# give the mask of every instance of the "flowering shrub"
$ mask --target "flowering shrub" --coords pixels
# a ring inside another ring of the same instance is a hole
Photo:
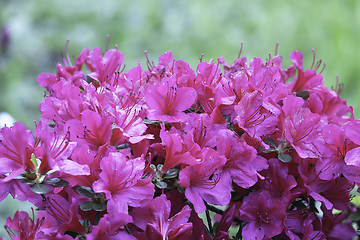
[[[355,237],[358,218],[356,206],[352,205],[350,192],[360,180],[360,121],[353,118],[352,110],[340,96],[341,84],[333,90],[325,88],[320,70],[321,62],[315,63],[315,56],[310,70],[303,67],[303,54],[297,50],[290,53],[291,66],[283,69],[281,57],[276,55],[265,60],[255,58],[248,62],[246,57],[239,57],[229,66],[222,57],[206,62],[201,58],[195,72],[186,62],[174,58],[170,52],[163,53],[157,66],[147,58],[145,71],[140,64],[125,73],[123,53],[117,49],[106,50],[102,55],[100,48],[85,48],[80,54],[73,65],[68,54],[62,64],[57,63],[57,74],[41,73],[37,80],[39,85],[46,88],[46,98],[39,104],[42,116],[32,134],[21,122],[0,130],[0,201],[10,193],[16,199],[33,202],[39,213],[30,218],[27,212],[17,212],[13,219],[8,218],[5,227],[12,239],[189,239],[350,239]],[[205,211],[206,222],[198,216]],[[84,75],[83,64],[90,73]]]

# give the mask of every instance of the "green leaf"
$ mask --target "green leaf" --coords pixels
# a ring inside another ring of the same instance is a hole
[[[27,179],[23,179],[21,182],[25,184],[31,185],[36,183],[35,180]]]
[[[31,156],[31,160],[35,167],[36,169],[38,166],[36,157],[34,153],[32,153]]]
[[[152,121],[147,119],[143,119],[143,123],[148,124],[154,125],[158,125],[158,121]]]
[[[93,205],[93,209],[96,211],[100,212],[106,210],[107,206],[105,203],[94,203]]]
[[[83,186],[74,186],[73,189],[79,194],[86,197],[93,198],[95,195],[95,193],[91,188]]]
[[[150,164],[150,168],[155,172],[156,172],[156,166],[154,164]]]
[[[84,202],[80,205],[80,209],[83,211],[89,211],[93,209],[93,204],[95,203],[91,202]]]
[[[305,100],[307,100],[309,97],[309,92],[305,90],[298,92],[296,94],[297,97],[300,97],[304,99]]]
[[[352,221],[359,221],[360,219],[360,214],[357,212],[352,212],[349,217]]]
[[[161,182],[157,182],[156,181],[155,186],[161,189],[163,189],[167,187],[167,183],[165,182],[163,182],[159,181]]]
[[[166,173],[166,178],[173,178],[177,176],[179,172],[179,169],[175,168],[173,168],[169,169]]]
[[[39,194],[46,194],[49,190],[49,189],[46,185],[37,183],[35,184],[32,186],[31,185],[31,189],[34,193]]]
[[[270,138],[265,138],[263,141],[268,145],[272,147],[273,148],[277,148],[276,142],[272,139]]]
[[[44,184],[48,184],[51,185],[56,183],[60,181],[60,179],[58,178],[48,178],[43,181]]]
[[[268,149],[264,149],[263,152],[266,153],[276,152],[276,149],[270,148]]]
[[[57,181],[54,181],[49,183],[46,181],[47,179],[42,183],[45,183],[51,185],[55,187],[64,187],[69,185],[69,182],[68,182],[64,180],[58,179],[60,181],[55,182]]]
[[[284,153],[279,153],[278,155],[278,159],[283,162],[290,162],[292,160],[292,156],[289,155]]]
[[[89,230],[91,225],[90,221],[88,218],[84,220],[83,225],[86,230]]]

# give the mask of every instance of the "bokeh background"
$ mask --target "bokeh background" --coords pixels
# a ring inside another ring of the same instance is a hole
[[[34,120],[41,118],[37,107],[44,95],[44,90],[37,85],[36,78],[42,72],[56,73],[55,62],[61,61],[61,52],[65,53],[66,40],[70,38],[69,55],[77,57],[83,48],[105,47],[107,34],[110,35],[110,49],[116,45],[125,55],[126,71],[135,66],[139,60],[145,67],[144,49],[148,52],[150,59],[155,62],[163,52],[171,50],[176,59],[184,59],[195,69],[202,53],[205,61],[222,56],[230,63],[237,58],[242,41],[244,45],[242,55],[250,59],[256,56],[266,59],[269,53],[274,54],[276,43],[279,42],[278,54],[283,57],[283,66],[290,66],[289,53],[294,50],[300,50],[305,56],[304,66],[310,69],[313,59],[312,47],[316,52],[316,61],[322,59],[326,66],[323,74],[326,87],[335,86],[337,74],[344,87],[341,97],[348,100],[348,104],[353,106],[356,118],[360,117],[360,1],[356,0],[340,1],[336,0],[318,1],[306,0],[302,1],[264,0],[249,1],[233,0],[216,1],[202,0],[134,0],[130,1],[120,0],[106,0],[102,1],[90,0],[34,0],[30,1],[18,0],[0,0],[0,20],[1,36],[0,59],[0,112],[7,111],[18,121],[24,122],[30,130],[34,128]],[[7,215],[12,217],[17,209],[30,210],[30,206],[8,198],[0,204],[0,226],[4,226]],[[0,237],[7,236],[1,228]]]

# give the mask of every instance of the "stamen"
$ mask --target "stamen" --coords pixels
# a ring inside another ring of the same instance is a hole
[[[199,59],[201,63],[203,61],[203,57],[204,55],[203,53]]]
[[[315,51],[316,50],[312,49],[313,53],[313,58],[312,67],[311,65],[310,69],[313,69],[313,67],[315,63]]]
[[[319,74],[323,74],[322,73],[324,70],[326,65],[325,63],[322,69]]]
[[[276,45],[275,52],[275,56],[279,55],[277,54],[279,42],[277,42]]]
[[[154,67],[154,65],[152,65],[148,57],[147,52],[146,50],[144,51],[147,61],[146,63],[149,71],[153,69]]]
[[[73,67],[72,64],[71,60],[69,56],[68,49],[69,39],[67,39],[66,47],[66,51],[67,59],[69,63],[69,66]]]
[[[107,38],[105,52],[104,52],[105,54],[108,50],[109,42],[109,35],[107,35]]]
[[[240,51],[238,55],[237,59],[239,59],[241,55],[243,47],[243,42],[241,42],[241,46]]]

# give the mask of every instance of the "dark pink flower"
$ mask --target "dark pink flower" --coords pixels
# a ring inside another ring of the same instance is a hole
[[[137,110],[133,108],[122,109],[116,105],[113,109],[114,111],[110,113],[115,119],[115,125],[113,128],[113,134],[112,132],[110,143],[115,146],[129,142],[132,143],[137,143],[144,139],[150,139],[154,136],[147,134],[149,135],[143,135],[147,128],[146,124],[143,123],[143,119],[145,116],[143,110]]]
[[[86,234],[86,230],[79,220],[83,220],[79,214],[79,209],[80,201],[84,201],[84,197],[79,197],[76,199],[70,196],[69,195],[66,199],[59,194],[53,194],[46,199],[46,205],[45,209],[46,213],[45,223],[47,227],[41,230],[44,235],[53,236],[58,234],[65,235],[66,232],[73,232],[79,235],[83,235]]]
[[[281,233],[284,227],[284,222],[286,215],[286,208],[284,204],[280,201],[275,199],[271,199],[269,192],[265,191],[260,192],[256,192],[252,193],[244,198],[243,204],[240,208],[240,215],[239,219],[248,222],[243,229],[242,235],[244,240],[257,239],[262,239],[266,236],[271,237],[275,236]]]
[[[103,152],[105,147],[100,147],[100,151],[96,153],[90,150],[88,146],[85,145],[80,148],[74,151],[71,156],[71,160],[67,160],[58,165],[62,174],[62,178],[70,183],[70,186],[74,186],[78,185],[92,188],[91,187],[94,182],[99,179],[99,169],[100,165],[99,161],[103,156]]]
[[[129,240],[133,240],[137,239],[135,237],[130,235],[125,231],[124,226],[128,223],[132,221],[131,217],[128,215],[124,213],[117,213],[116,215],[112,215],[112,217],[109,217],[109,215],[105,214],[100,220],[98,224],[91,229],[91,233],[90,233],[86,235],[86,239],[91,240],[114,240],[118,239]]]
[[[327,121],[335,124],[340,126],[351,119],[346,115],[350,112],[350,108],[347,105],[345,99],[341,99],[339,93],[332,90],[327,89],[324,85],[320,87],[312,88],[312,91],[309,91],[309,97],[306,102],[306,107],[308,107],[313,113],[317,113],[321,115]]]
[[[272,198],[275,198],[280,200],[285,204],[291,203],[297,196],[293,196],[290,191],[298,185],[293,175],[289,174],[289,171],[287,165],[276,158],[272,158],[268,160],[269,168],[267,169],[265,179],[261,181],[260,186],[271,194]]]
[[[189,220],[191,210],[189,206],[184,206],[181,211],[176,214],[170,218],[171,202],[166,199],[166,195],[162,194],[162,195],[158,197],[153,199],[146,207],[139,208],[135,208],[131,210],[130,214],[133,218],[133,223],[145,232],[134,232],[134,235],[142,239],[165,239],[174,240],[187,239],[191,235],[192,231],[192,223],[188,223],[188,218]],[[158,238],[153,238],[150,236],[158,236]]]
[[[216,235],[214,236],[214,240],[220,240],[224,239],[228,240],[229,238],[229,236],[228,231],[231,226],[233,223],[236,211],[237,211],[236,205],[232,203],[231,202],[228,207],[224,212],[220,220]]]
[[[351,222],[347,221],[346,221],[351,213],[352,213],[351,209],[335,214],[331,211],[333,210],[328,210],[324,208],[322,208],[323,213],[322,230],[327,238],[327,239],[336,240],[348,240],[352,239],[357,235],[355,229],[351,226]]]
[[[315,87],[322,86],[323,84],[323,78],[321,74],[317,74],[316,72],[320,66],[321,62],[321,61],[315,65],[315,69],[310,69],[312,70],[306,69],[304,72],[302,62],[304,58],[302,53],[296,50],[290,53],[290,60],[292,60],[298,71],[298,76],[294,77],[294,81],[289,84],[288,85],[292,92],[299,92],[303,90],[309,90]],[[314,54],[314,60],[315,62],[315,53],[313,50]],[[313,62],[313,66],[312,67],[314,66],[314,62]]]
[[[4,200],[7,196],[10,190],[10,184],[9,182],[5,182],[2,180],[6,177],[5,176],[1,174],[0,177],[0,202]]]
[[[40,120],[36,127],[34,134],[36,138],[36,142],[37,146],[35,150],[35,154],[37,158],[41,160],[41,162],[38,168],[38,173],[45,175],[49,171],[55,168],[57,170],[59,166],[66,164],[68,162],[67,158],[68,159],[76,146],[76,143],[70,141],[70,136],[69,132],[63,132],[56,127],[54,129],[50,130],[48,123],[45,119],[40,119]],[[80,175],[82,171],[78,168]]]
[[[360,153],[360,147],[350,140],[358,142],[357,138],[352,137],[353,124],[349,122],[349,124],[346,124],[341,127],[334,124],[329,124],[324,127],[321,133],[323,140],[319,140],[316,142],[319,150],[323,154],[323,158],[319,162],[316,168],[320,178],[326,180],[336,178],[342,174],[348,179],[356,182],[360,181],[360,158],[358,157]],[[350,137],[346,136],[350,134]]]

